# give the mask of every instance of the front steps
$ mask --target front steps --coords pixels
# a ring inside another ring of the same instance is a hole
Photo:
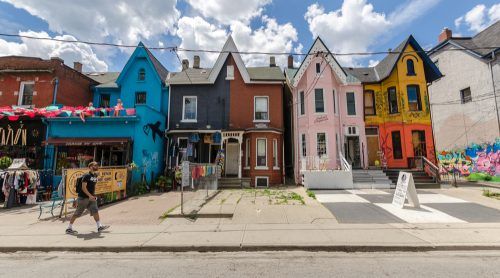
[[[426,172],[422,170],[402,169],[386,169],[384,171],[388,178],[395,184],[396,184],[399,176],[399,172],[402,171],[407,172],[412,174],[415,183],[415,187],[419,189],[436,189],[440,188],[440,184],[437,182],[435,180],[432,176],[429,176]]]
[[[353,185],[355,189],[386,189],[395,188],[395,183],[392,182],[382,170],[374,170],[370,169],[366,170],[360,169],[358,170],[352,170],[353,178]]]

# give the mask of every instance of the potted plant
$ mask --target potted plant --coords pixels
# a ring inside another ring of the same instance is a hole
[[[11,158],[7,156],[4,156],[0,158],[0,169],[5,169],[9,167],[12,163],[12,159]]]
[[[156,182],[157,190],[160,191],[165,192],[167,187],[167,177],[166,177],[162,175],[158,177]]]

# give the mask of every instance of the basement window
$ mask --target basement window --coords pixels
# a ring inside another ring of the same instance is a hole
[[[460,91],[461,103],[464,104],[472,101],[471,91],[470,87],[469,87]]]

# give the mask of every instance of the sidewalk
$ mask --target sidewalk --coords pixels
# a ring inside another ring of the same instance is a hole
[[[167,223],[156,225],[116,225],[101,234],[95,233],[95,226],[78,226],[79,234],[74,236],[64,234],[62,225],[6,226],[0,227],[0,252],[31,251],[84,251],[93,252],[110,251],[114,252],[163,251],[265,251],[294,250],[322,251],[412,251],[449,250],[500,250],[500,224],[376,224],[193,224],[179,223],[186,220],[172,219]]]

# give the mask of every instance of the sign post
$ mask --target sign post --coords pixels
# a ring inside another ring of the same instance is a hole
[[[399,175],[396,188],[393,199],[392,204],[399,208],[403,208],[407,197],[410,204],[411,205],[416,208],[420,208],[420,204],[418,198],[412,174],[407,172],[400,171]]]
[[[182,174],[181,193],[181,214],[185,214],[183,212],[183,189],[185,186],[189,186],[190,180],[189,161],[183,161],[182,164]]]

